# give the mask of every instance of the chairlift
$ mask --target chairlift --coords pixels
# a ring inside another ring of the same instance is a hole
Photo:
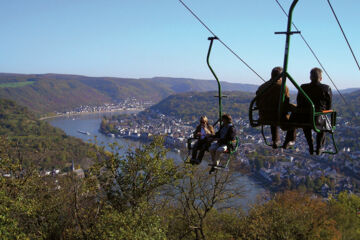
[[[210,43],[207,55],[207,64],[209,68],[216,80],[218,85],[218,96],[214,96],[218,98],[218,119],[213,125],[214,128],[219,122],[220,129],[222,126],[222,118],[221,120],[222,114],[222,98],[226,98],[227,96],[222,95],[221,86],[221,84],[216,74],[212,68],[209,61],[213,43],[214,40],[218,40],[218,37],[214,36],[207,39],[211,42]],[[214,166],[211,164],[208,165],[214,167],[217,169],[228,169],[228,168],[230,161],[232,155],[237,152],[238,147],[239,143],[239,139],[237,136],[234,140],[228,143],[228,146],[232,146],[232,149],[228,148],[228,150],[224,153],[228,155],[227,160],[225,165],[220,165]],[[192,151],[194,147],[195,143],[198,139],[193,137],[191,137],[187,139],[187,145],[188,153],[186,157],[184,162],[192,164],[189,160]]]
[[[294,0],[289,10],[287,26],[287,32],[275,32],[275,34],[286,34],[285,53],[284,58],[283,71],[279,78],[282,77],[282,82],[279,101],[277,108],[277,120],[275,121],[259,120],[259,109],[256,105],[256,100],[270,89],[271,85],[269,84],[262,93],[260,93],[251,101],[249,109],[249,119],[251,127],[256,127],[261,126],[261,131],[265,144],[269,146],[272,146],[267,140],[264,133],[264,126],[268,126],[273,125],[281,127],[285,129],[294,128],[312,128],[316,133],[325,132],[330,133],[332,140],[334,150],[327,150],[322,152],[333,155],[338,153],[338,149],[334,137],[334,133],[336,126],[336,111],[332,110],[328,110],[317,112],[311,99],[296,82],[287,71],[289,54],[290,38],[291,34],[299,34],[299,31],[291,31],[292,21],[292,14],[296,4],[297,4],[298,0]],[[285,91],[287,78],[295,86],[298,91],[306,100],[310,106],[310,110],[304,113],[312,118],[310,118],[309,122],[292,122],[286,121],[282,118],[285,106]],[[319,128],[316,124],[316,119],[322,116],[326,120],[328,128]],[[256,113],[258,117],[255,119]]]

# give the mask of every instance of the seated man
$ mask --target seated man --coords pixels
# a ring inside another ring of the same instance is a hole
[[[259,110],[259,122],[274,122],[270,125],[273,145],[272,143],[273,149],[277,148],[280,142],[279,132],[279,127],[275,123],[278,119],[278,108],[281,91],[282,80],[281,75],[282,71],[282,67],[276,67],[272,69],[271,75],[271,79],[263,84],[259,87],[256,93],[257,97],[256,104]],[[291,108],[291,104],[289,102],[290,99],[288,86],[285,90],[284,111],[282,115],[280,120],[286,121],[288,117],[287,111]],[[295,135],[292,135],[291,141],[295,141]]]
[[[322,79],[322,70],[318,68],[313,68],[310,73],[311,83],[301,85],[301,87],[305,93],[309,96],[314,105],[316,112],[320,112],[324,110],[330,110],[332,101],[332,93],[331,89],[328,85],[319,83]],[[310,104],[307,100],[304,95],[299,92],[297,96],[297,107],[298,109],[294,120],[299,122],[306,123],[312,123],[311,114],[311,108]],[[325,143],[325,133],[326,132],[322,131],[317,134],[316,140],[317,144],[316,149],[316,154],[319,155],[323,152],[323,147]],[[306,139],[309,146],[309,153],[312,154],[314,153],[314,148],[313,144],[312,131],[311,133],[312,128],[307,127],[302,129]],[[325,119],[321,116],[315,117],[316,125],[319,129],[324,129],[326,124]],[[288,140],[285,140],[284,145],[285,147]],[[289,131],[295,133],[295,129]]]
[[[236,130],[232,123],[232,119],[230,115],[228,114],[224,114],[221,119],[222,119],[223,123],[222,127],[216,132],[211,145],[209,149],[211,156],[213,165],[209,173],[211,173],[215,171],[215,167],[220,163],[219,157],[221,153],[225,152],[230,148],[235,147],[230,144],[231,141],[235,140],[236,134]]]

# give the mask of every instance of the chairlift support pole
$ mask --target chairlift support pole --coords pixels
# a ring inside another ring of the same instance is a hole
[[[309,103],[310,103],[312,111],[312,126],[314,130],[318,133],[322,130],[318,129],[315,123],[315,118],[317,115],[315,109],[315,107],[311,99],[295,81],[288,72],[287,70],[288,66],[289,52],[290,46],[290,38],[292,34],[298,34],[302,32],[298,31],[291,31],[292,23],[292,19],[293,11],[298,1],[299,0],[294,0],[290,7],[288,17],[287,27],[287,31],[285,32],[275,32],[275,34],[286,34],[285,52],[284,59],[282,77],[282,82],[280,95],[278,107],[277,117],[277,121],[280,125],[281,121],[281,117],[284,109],[285,96],[286,82],[287,77],[302,95],[306,98]]]
[[[278,108],[278,114],[277,119],[279,123],[280,123],[284,105],[285,97],[286,80],[287,76],[288,60],[289,56],[290,42],[290,38],[292,34],[296,33],[300,33],[299,31],[293,32],[291,32],[293,11],[298,1],[299,0],[294,0],[290,7],[288,17],[287,27],[287,31],[285,32],[275,32],[275,34],[286,34],[285,52],[284,59],[282,77],[282,83]]]
[[[213,43],[214,40],[218,40],[218,37],[214,36],[215,37],[209,37],[208,40],[210,40],[210,43],[207,56],[207,64],[209,68],[216,80],[218,85],[218,96],[219,112],[219,118],[220,128],[222,125],[222,118],[221,120],[222,112],[222,97],[221,85],[219,80],[217,76],[211,66],[209,60],[212,47]]]

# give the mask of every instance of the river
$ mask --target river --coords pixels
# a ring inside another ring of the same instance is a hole
[[[106,145],[110,143],[117,142],[121,146],[123,146],[122,150],[119,150],[123,153],[131,146],[139,146],[140,143],[125,139],[121,138],[115,138],[109,137],[99,132],[99,127],[103,116],[106,115],[119,114],[119,112],[113,112],[109,113],[94,113],[51,118],[46,120],[53,126],[61,129],[68,135],[76,137],[81,139],[84,141],[94,141],[96,135],[97,142],[102,145]],[[264,194],[266,190],[260,185],[246,175],[239,173],[234,173],[236,177],[236,182],[244,187],[244,197],[239,202],[243,209],[249,209],[249,205],[255,203],[258,196]],[[182,161],[180,154],[173,152],[169,152],[169,157],[173,158],[177,162]],[[89,135],[79,132],[79,130],[83,132],[88,132]],[[127,111],[123,111],[120,113],[132,113]],[[202,164],[206,164],[204,160]]]

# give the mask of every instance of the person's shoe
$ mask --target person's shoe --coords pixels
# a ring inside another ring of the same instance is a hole
[[[309,148],[309,152],[311,156],[312,155],[314,154],[314,149],[311,145]]]
[[[277,149],[281,143],[280,140],[276,140],[278,141],[273,141],[272,147],[273,149]]]
[[[322,148],[316,150],[316,155],[321,155],[324,151],[324,149]]]
[[[209,172],[209,174],[213,174],[211,173],[215,172],[216,168],[213,166],[212,166]]]
[[[292,148],[295,144],[295,142],[294,141],[291,141],[284,143],[283,148],[286,149]]]

